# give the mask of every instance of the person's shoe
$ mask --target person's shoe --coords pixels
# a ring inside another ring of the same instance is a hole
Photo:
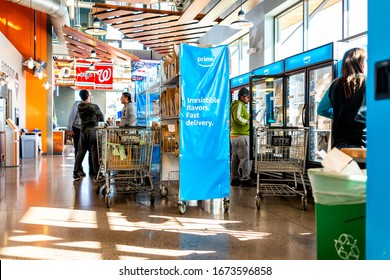
[[[85,177],[86,175],[87,174],[83,171],[80,171],[79,174],[81,177]]]
[[[81,176],[78,174],[73,174],[73,177],[74,181],[79,181]]]
[[[253,187],[254,185],[251,179],[246,179],[248,180],[242,180],[240,183],[241,186],[244,187]]]
[[[231,180],[231,185],[234,186],[239,186],[240,184],[240,180],[238,179],[235,179]]]

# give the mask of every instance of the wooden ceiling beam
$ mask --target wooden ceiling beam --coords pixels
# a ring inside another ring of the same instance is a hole
[[[200,14],[200,13],[203,9],[208,3],[210,1],[200,0],[193,0],[190,5],[186,9],[177,22],[183,24],[196,18],[196,16]]]
[[[161,29],[168,28],[175,26],[183,26],[185,25],[177,24],[178,23],[174,21],[172,22],[166,22],[148,25],[139,26],[127,28],[124,28],[120,30],[123,33],[127,33],[141,31],[145,31],[152,30],[157,31]],[[189,21],[186,26],[192,25],[193,27],[197,27],[199,26],[197,21]]]
[[[127,28],[137,26],[141,26],[147,24],[152,24],[156,22],[163,22],[176,21],[179,17],[180,16],[172,15],[166,15],[162,16],[157,16],[145,20],[135,21],[124,23],[116,24],[112,24],[112,27],[117,28],[120,30],[123,28]]]
[[[132,12],[125,10],[117,9],[110,11],[106,12],[108,11],[104,9],[105,10],[100,12],[94,13],[94,17],[96,17],[102,20],[104,20],[108,19],[112,17],[118,17],[124,16]]]
[[[174,41],[181,42],[179,41],[183,39],[194,38],[198,39],[204,34],[190,34],[188,35],[183,35],[170,38],[167,39],[163,41],[164,40],[152,40],[144,42],[144,45],[147,46],[151,46],[164,44],[165,42],[169,42]]]
[[[67,36],[71,36],[76,39],[83,43],[105,51],[118,58],[118,59],[125,60],[130,60],[139,61],[140,59],[136,56],[120,49],[114,47],[110,45],[99,40],[97,40],[92,36],[88,34],[86,34],[68,26],[64,26],[63,31]]]
[[[130,21],[138,20],[142,20],[152,18],[157,16],[155,14],[147,13],[134,13],[132,14],[127,14],[123,16],[109,19],[104,19],[104,21],[104,23],[109,24],[113,24],[117,25],[125,23],[127,23]],[[103,20],[103,19],[99,18],[99,19]]]
[[[210,30],[212,28],[210,27],[202,27],[200,28],[196,28],[192,29],[182,30],[166,33],[157,34],[153,35],[145,36],[132,36],[133,39],[138,40],[141,42],[143,42],[149,40],[161,39],[166,38],[171,38],[169,37],[184,35],[189,34],[193,34],[204,33]]]
[[[103,8],[107,10],[114,10],[119,9],[121,10],[134,12],[153,13],[159,15],[166,15],[164,14],[181,16],[182,12],[166,10],[150,9],[146,8],[142,8],[127,6],[119,6],[106,4],[100,3],[96,3],[95,2],[94,7],[99,8]],[[101,12],[99,12],[95,14],[101,14]]]
[[[224,1],[220,1],[199,21],[199,25],[210,25],[214,23],[215,23],[215,21],[219,19],[219,16],[225,12],[233,5],[238,1],[236,0],[222,0]]]
[[[184,39],[171,41],[159,44],[157,44],[153,46],[146,46],[149,48],[153,49],[164,48],[168,46],[177,45],[183,42],[192,42],[190,43],[197,42],[198,40],[198,38],[187,38],[189,39]]]
[[[188,25],[172,26],[164,28],[161,28],[157,30],[152,30],[135,32],[133,31],[134,36],[144,36],[156,34],[156,33],[161,34],[168,33],[174,31],[186,30],[191,29],[195,29],[199,26],[196,24],[186,24]],[[139,28],[142,29],[142,28],[143,27]]]

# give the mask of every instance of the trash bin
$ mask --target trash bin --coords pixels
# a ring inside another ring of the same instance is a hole
[[[317,259],[322,260],[360,260],[365,259],[365,244],[366,198],[366,175],[346,175],[330,172],[324,172],[322,168],[317,169],[309,169],[308,174],[311,184],[315,203],[317,251]]]
[[[21,158],[36,158],[38,154],[38,137],[35,133],[29,134],[25,133],[27,134],[21,136]]]

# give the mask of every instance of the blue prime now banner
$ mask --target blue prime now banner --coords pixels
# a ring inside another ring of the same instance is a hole
[[[180,200],[204,200],[218,198],[228,198],[230,191],[230,157],[229,134],[230,93],[229,88],[229,59],[227,46],[221,46],[210,48],[203,48],[181,44],[180,55],[180,81],[181,97],[180,124]]]

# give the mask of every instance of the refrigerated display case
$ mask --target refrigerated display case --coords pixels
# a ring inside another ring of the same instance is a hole
[[[333,80],[337,75],[337,61],[341,59],[345,49],[345,45],[341,43],[332,43],[292,56],[285,59],[286,91],[286,126],[309,127],[309,133],[307,159],[308,167],[317,167],[322,159],[318,156],[317,151],[322,149],[327,150],[328,144],[330,140],[331,124],[331,120],[325,118],[317,115],[317,107],[327,89]]]
[[[253,70],[251,75],[249,84],[250,92],[250,104],[249,109],[251,113],[251,117],[250,129],[251,133],[250,138],[251,158],[253,158],[254,145],[256,137],[256,129],[260,127],[265,127],[274,126],[281,127],[285,125],[284,114],[284,97],[283,90],[284,78],[283,74],[284,70],[284,61],[279,61]]]
[[[250,78],[250,89],[251,97],[250,110],[252,117],[252,121],[253,127],[264,126],[284,126],[283,101],[284,103],[283,92],[283,83],[284,61],[278,61],[278,62],[258,68],[252,71],[252,75]]]

